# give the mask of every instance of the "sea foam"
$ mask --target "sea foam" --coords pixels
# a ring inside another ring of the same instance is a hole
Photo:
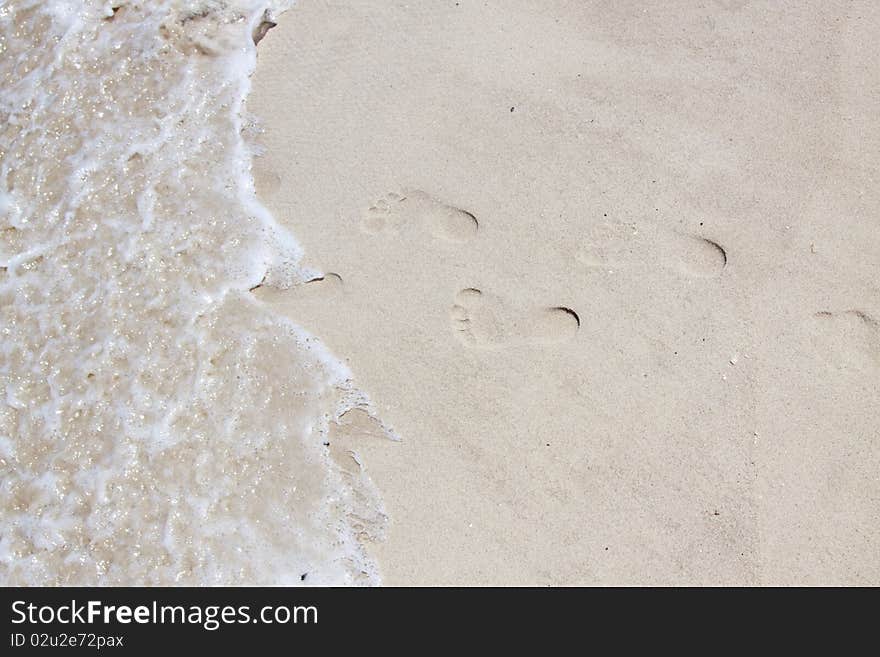
[[[301,249],[255,198],[241,112],[256,58],[254,34],[285,4],[251,0],[114,0],[0,0],[0,385],[0,584],[293,584],[338,584],[379,582],[363,543],[380,534],[384,516],[380,499],[365,474],[342,471],[323,446],[332,423],[353,407],[369,410],[369,399],[352,384],[350,372],[316,339],[255,301],[248,290],[259,284],[293,286],[315,275],[300,266]]]

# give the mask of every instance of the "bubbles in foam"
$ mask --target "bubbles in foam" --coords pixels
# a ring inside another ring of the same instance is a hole
[[[350,373],[312,336],[270,313],[246,292],[265,279],[289,286],[311,276],[299,267],[300,247],[255,199],[239,114],[255,59],[252,33],[270,5],[254,1],[90,2],[86,0],[16,0],[0,6],[0,126],[0,447],[0,582],[7,584],[113,584],[298,583],[304,571],[310,583],[375,583],[379,577],[362,544],[380,531],[384,516],[379,499],[368,479],[339,471],[322,444],[331,424],[353,406],[368,406],[368,399],[352,386]]]

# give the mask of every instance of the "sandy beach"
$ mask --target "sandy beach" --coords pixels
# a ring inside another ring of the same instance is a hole
[[[290,0],[7,0],[0,15],[0,586],[699,585],[880,585],[880,15],[878,2],[469,0],[434,2]]]
[[[247,112],[259,121],[262,153],[252,164],[259,198],[296,237],[320,279],[293,287],[262,285],[254,296],[320,338],[351,370],[399,441],[388,441],[368,414],[351,410],[329,438],[338,459],[357,458],[384,498],[389,522],[386,539],[369,544],[385,584],[727,584],[880,584],[880,68],[880,8],[873,2],[574,2],[472,1],[424,3],[301,1],[260,42]]]

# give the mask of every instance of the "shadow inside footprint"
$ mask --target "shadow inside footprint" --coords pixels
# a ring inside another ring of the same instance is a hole
[[[459,340],[470,347],[495,348],[518,344],[556,344],[572,338],[580,327],[580,319],[576,312],[568,308],[559,306],[520,311],[498,296],[485,293],[475,288],[466,288],[459,292],[450,311],[451,324]]]
[[[452,242],[464,242],[476,236],[479,224],[474,215],[462,209],[444,203],[419,190],[409,190],[403,193],[389,193],[370,207],[365,214],[361,225],[363,230],[369,234],[391,233],[395,234],[410,226],[429,231],[433,236]]]
[[[680,246],[681,250],[678,254],[677,269],[682,273],[689,276],[699,278],[711,278],[719,275],[727,264],[727,254],[724,248],[717,243],[709,239],[692,235],[678,235],[677,241]]]

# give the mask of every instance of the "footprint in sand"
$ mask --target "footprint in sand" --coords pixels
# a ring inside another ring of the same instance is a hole
[[[687,276],[698,278],[711,278],[719,276],[727,263],[727,253],[718,243],[706,238],[666,230],[644,223],[630,223],[618,221],[607,221],[592,227],[576,254],[577,260],[588,267],[607,269],[632,268],[645,265],[658,265],[665,266]]]
[[[574,336],[580,325],[579,317],[573,310],[563,307],[549,307],[520,311],[501,298],[474,288],[467,288],[459,292],[450,311],[451,323],[457,337],[468,346],[486,348],[497,348],[518,344],[551,344],[564,341]]]
[[[814,318],[818,322],[815,327],[813,349],[837,370],[861,371],[867,368],[875,370],[880,366],[880,321],[862,310],[853,309],[835,313],[826,311],[815,313]]]
[[[409,190],[402,193],[390,193],[370,207],[364,215],[362,227],[369,234],[391,233],[395,234],[408,225],[423,225],[436,236],[454,242],[464,242],[474,237],[478,229],[478,221],[471,213],[439,201],[419,190]]]
[[[260,300],[271,304],[293,302],[322,302],[338,296],[343,292],[343,282],[340,275],[330,272],[290,288],[283,289],[269,285],[259,285],[251,289],[254,296]]]

